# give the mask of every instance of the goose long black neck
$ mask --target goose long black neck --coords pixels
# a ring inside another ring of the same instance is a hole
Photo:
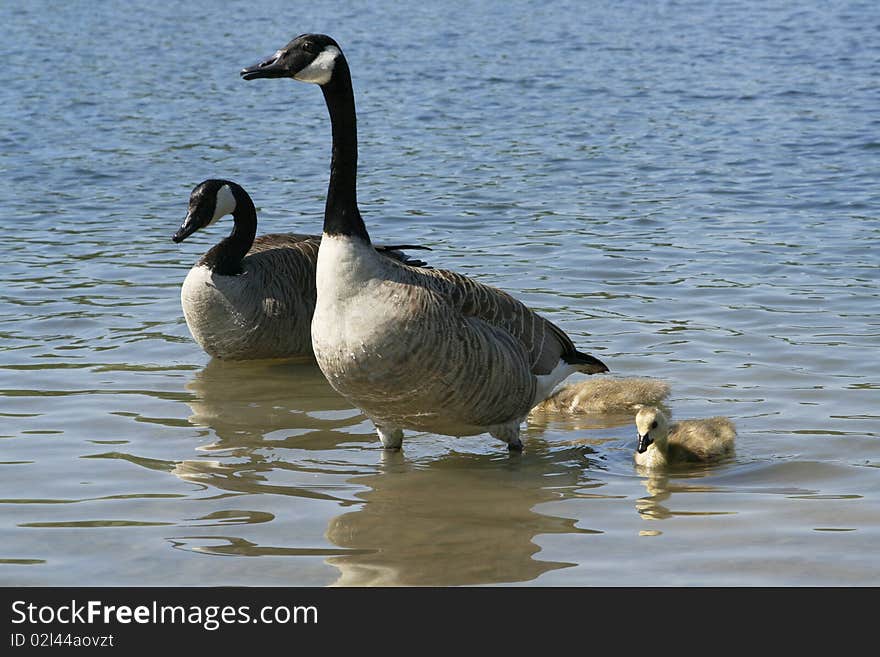
[[[243,190],[232,188],[236,201],[236,208],[233,213],[234,225],[230,234],[207,252],[202,260],[202,264],[207,265],[215,274],[231,276],[243,273],[242,260],[253,245],[256,233],[257,223],[256,210],[252,200]]]
[[[350,72],[344,57],[340,56],[336,63],[332,78],[321,87],[330,116],[332,129],[332,153],[330,179],[325,209],[323,232],[328,235],[358,236],[369,244],[370,239],[358,208],[356,191],[357,173],[357,136],[355,104]]]

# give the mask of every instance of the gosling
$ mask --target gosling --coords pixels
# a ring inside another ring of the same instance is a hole
[[[725,417],[685,420],[670,424],[669,420],[661,410],[655,407],[644,407],[638,410],[635,421],[638,433],[638,443],[634,458],[636,464],[651,468],[686,462],[708,462],[720,459],[733,453],[736,432],[733,422]]]
[[[562,387],[532,409],[531,414],[552,413],[573,415],[582,413],[599,414],[630,413],[643,406],[654,406],[665,400],[670,394],[670,385],[663,381],[640,377],[623,378],[601,377],[578,382]]]

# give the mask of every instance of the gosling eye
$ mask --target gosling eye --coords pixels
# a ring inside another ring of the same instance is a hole
[[[655,421],[653,421],[651,425],[651,429],[656,429],[658,425],[658,423],[655,419]]]

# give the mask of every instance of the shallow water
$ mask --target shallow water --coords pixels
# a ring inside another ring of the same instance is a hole
[[[0,107],[0,200],[5,266],[0,309],[0,585],[483,585],[880,585],[880,419],[878,241],[880,10],[874,2],[751,3],[482,3],[448,2],[401,9],[400,3],[319,3],[298,19],[284,2],[235,2],[224,12],[203,1],[174,7],[142,2],[3,3],[0,14],[9,36],[0,43],[8,74]],[[303,31],[327,31],[341,43],[352,67],[359,113],[361,207],[374,240],[429,244],[431,262],[504,288],[551,318],[617,374],[663,377],[674,386],[670,404],[676,417],[730,416],[739,430],[736,457],[719,465],[647,476],[632,465],[635,430],[629,418],[560,418],[525,427],[526,452],[512,456],[488,435],[461,439],[410,433],[402,453],[384,454],[365,418],[331,390],[312,363],[211,361],[190,338],[179,305],[179,287],[188,269],[229,226],[214,226],[179,246],[170,242],[196,182],[219,175],[240,181],[257,201],[262,232],[319,230],[329,161],[329,126],[319,90],[289,81],[243,83],[237,72]]]

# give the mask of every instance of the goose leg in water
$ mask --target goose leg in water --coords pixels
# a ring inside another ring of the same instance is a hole
[[[520,432],[519,422],[514,424],[502,425],[493,428],[489,433],[494,437],[507,443],[509,451],[523,451],[523,445],[519,436]]]
[[[390,450],[398,450],[401,448],[404,435],[402,429],[396,427],[376,424],[377,432],[384,448]]]

